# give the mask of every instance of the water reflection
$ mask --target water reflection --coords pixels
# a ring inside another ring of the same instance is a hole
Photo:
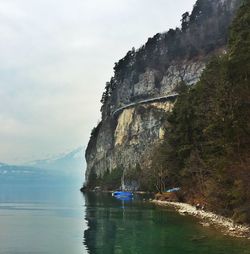
[[[91,254],[96,253],[116,253],[115,251],[121,248],[120,234],[124,229],[124,224],[126,220],[126,207],[130,205],[131,199],[120,200],[107,194],[96,193],[89,193],[85,195],[86,211],[86,219],[88,223],[89,228],[84,232],[84,242]]]
[[[156,225],[161,222],[161,216],[157,218],[159,219],[158,223],[154,216],[154,210],[151,205],[143,204],[141,197],[135,197],[134,200],[128,199],[117,199],[109,194],[93,193],[89,193],[85,195],[86,209],[86,218],[89,228],[84,233],[84,242],[91,254],[105,253],[109,254],[116,253],[165,253],[166,249],[162,249],[163,252],[152,252],[156,243],[160,246],[162,241],[164,243],[164,238],[160,239],[162,235],[161,230],[164,231],[164,228],[158,230],[158,237],[155,233]],[[145,243],[151,248],[148,249],[144,249]]]
[[[143,201],[143,199],[135,196],[134,200],[119,200],[109,194],[97,193],[85,193],[85,205],[86,203],[85,218],[89,227],[84,232],[84,243],[90,254],[155,254],[153,253],[161,254],[165,253],[174,254],[196,253],[211,254],[250,253],[250,243],[247,241],[228,238],[219,233],[216,233],[213,229],[201,227],[194,219],[187,216],[180,216],[173,211],[155,207]],[[199,235],[199,241],[192,240]]]

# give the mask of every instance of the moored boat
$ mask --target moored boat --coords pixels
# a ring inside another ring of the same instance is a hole
[[[124,191],[116,191],[112,193],[113,196],[120,197],[132,197],[133,195],[133,193],[132,192]]]

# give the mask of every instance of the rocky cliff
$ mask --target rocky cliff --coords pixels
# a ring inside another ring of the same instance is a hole
[[[139,170],[150,167],[153,149],[163,137],[167,137],[167,117],[173,106],[178,94],[178,86],[184,82],[189,85],[196,84],[208,60],[215,54],[222,54],[226,49],[228,27],[241,0],[198,0],[195,5],[191,14],[187,13],[182,14],[181,28],[171,29],[167,32],[162,34],[156,34],[153,38],[149,38],[145,45],[137,50],[133,49],[129,51],[125,57],[115,64],[114,75],[107,84],[102,99],[102,121],[93,129],[86,153],[87,168],[86,175],[86,183],[88,187],[92,188],[109,174],[115,171],[119,172],[118,179],[132,171],[134,175]],[[139,188],[139,181],[133,181],[133,188]],[[119,181],[118,186],[122,183]]]

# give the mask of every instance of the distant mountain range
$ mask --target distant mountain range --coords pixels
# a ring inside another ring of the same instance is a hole
[[[75,171],[79,169],[83,170],[85,164],[84,159],[84,151],[83,147],[79,147],[70,152],[54,156],[53,157],[40,160],[37,160],[26,163],[25,166],[29,166],[37,168],[50,170],[71,174]]]
[[[22,165],[10,165],[0,162],[0,184],[3,183],[36,183],[34,184],[41,183],[53,183],[63,184],[76,183],[82,180],[84,169],[85,168],[84,155],[83,156],[84,150],[82,146],[70,152],[51,157],[46,159],[29,162]]]

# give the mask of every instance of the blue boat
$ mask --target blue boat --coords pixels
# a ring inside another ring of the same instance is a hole
[[[125,202],[129,202],[133,200],[133,196],[121,196],[117,195],[115,196],[114,197],[114,198],[120,201]]]
[[[124,191],[116,191],[112,193],[113,196],[118,197],[132,197],[133,195],[133,193]]]

